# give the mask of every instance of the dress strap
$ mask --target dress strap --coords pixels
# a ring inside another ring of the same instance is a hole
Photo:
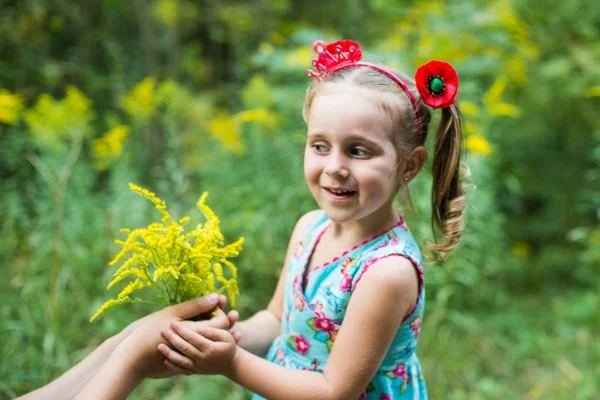
[[[418,299],[410,313],[405,316],[403,322],[411,318],[424,300],[424,273],[422,263],[422,257],[419,249],[414,239],[405,224],[393,229],[388,235],[379,240],[372,246],[371,250],[366,253],[356,274],[354,275],[351,287],[353,291],[365,272],[374,264],[378,261],[385,258],[393,256],[398,256],[403,257],[411,262],[417,273],[419,286],[418,291]]]

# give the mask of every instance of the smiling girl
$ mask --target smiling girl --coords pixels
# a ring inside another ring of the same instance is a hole
[[[312,63],[318,69],[307,73],[316,80],[309,88],[303,110],[308,129],[304,160],[305,180],[320,209],[302,216],[293,231],[278,286],[267,308],[233,327],[243,335],[238,345],[228,330],[200,327],[195,332],[176,322],[162,332],[172,347],[162,344],[157,349],[166,356],[166,365],[178,373],[223,374],[256,393],[255,398],[284,399],[427,399],[427,393],[422,371],[415,351],[423,316],[425,293],[421,254],[402,217],[393,207],[394,198],[401,187],[409,184],[421,170],[429,155],[424,146],[431,116],[429,107],[442,108],[442,117],[435,141],[433,167],[433,219],[446,240],[428,246],[443,259],[458,245],[464,225],[464,192],[461,187],[460,166],[461,131],[459,110],[454,103],[458,85],[456,74],[448,64],[435,61],[418,68],[416,82],[386,67],[360,62],[362,55],[358,44],[348,40],[328,44],[316,42],[313,47],[318,56]]]

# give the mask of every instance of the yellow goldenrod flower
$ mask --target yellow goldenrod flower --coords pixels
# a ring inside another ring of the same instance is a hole
[[[459,104],[461,112],[466,115],[471,116],[476,116],[479,112],[479,107],[475,103],[468,101],[461,101]]]
[[[156,78],[152,77],[147,77],[132,89],[131,92],[124,96],[121,100],[122,107],[131,115],[137,118],[144,119],[148,118],[153,114],[155,107],[155,98]]]
[[[154,4],[153,11],[156,18],[167,26],[169,27],[173,27],[177,24],[179,12],[179,5],[177,0],[159,0]]]
[[[532,251],[531,247],[528,242],[520,241],[516,241],[512,246],[512,250],[513,254],[517,255],[517,256],[525,258],[529,257],[532,253]]]
[[[23,113],[23,117],[33,137],[41,143],[50,147],[54,147],[58,146],[61,139],[75,135],[81,135],[85,136],[91,132],[90,123],[94,117],[94,113],[92,109],[91,102],[80,90],[73,86],[68,86],[66,90],[66,96],[61,100],[57,100],[47,94],[40,94],[35,105]]]
[[[163,306],[175,304],[216,291],[220,293],[227,292],[232,305],[235,305],[235,297],[239,292],[237,282],[237,269],[227,258],[238,256],[241,250],[244,239],[240,238],[233,243],[225,245],[224,238],[219,228],[219,219],[206,203],[208,192],[202,195],[197,205],[207,219],[206,223],[196,225],[195,229],[185,234],[184,226],[191,219],[186,216],[177,221],[172,220],[165,203],[153,193],[139,186],[129,183],[131,190],[151,201],[163,217],[161,223],[152,223],[145,228],[132,230],[124,229],[120,231],[129,235],[126,240],[115,241],[122,249],[108,265],[114,265],[125,260],[115,273],[113,279],[108,285],[108,289],[127,278],[136,277],[118,294],[116,299],[108,300],[94,315],[90,321],[94,320],[105,311],[117,305],[134,302],[149,302],[138,297],[131,297],[133,293],[147,287],[153,287],[159,291],[157,299],[151,303]],[[227,267],[231,278],[225,276],[223,266]],[[216,288],[217,281],[221,287]]]
[[[490,88],[484,95],[484,103],[486,104],[488,112],[492,115],[499,116],[509,116],[514,117],[519,114],[519,110],[516,106],[500,101],[508,82],[507,78],[498,78]]]
[[[303,46],[291,51],[290,51],[285,54],[284,61],[285,66],[291,68],[305,68],[306,65],[310,65],[312,58],[313,60],[314,54],[309,46]]]
[[[259,45],[259,54],[263,55],[264,56],[268,56],[272,55],[274,51],[274,46],[269,43],[264,42]]]
[[[235,153],[242,153],[244,150],[241,139],[240,125],[236,118],[226,113],[219,113],[210,123],[210,129],[214,137],[221,141],[221,142],[226,149]]]
[[[485,138],[479,135],[474,134],[469,136],[465,140],[465,147],[470,151],[475,154],[479,154],[487,156],[491,153],[491,147]]]
[[[2,123],[10,125],[14,125],[17,121],[23,108],[23,102],[21,96],[11,93],[3,88],[0,92],[0,123]]]
[[[120,125],[106,132],[101,138],[97,139],[92,142],[92,150],[100,169],[104,169],[107,168],[112,157],[118,156],[122,153],[123,143],[129,132],[129,127],[125,125]]]
[[[600,85],[595,85],[597,86],[592,86],[585,89],[585,96],[588,97],[600,97]]]
[[[469,135],[476,133],[480,130],[478,126],[475,123],[468,121],[465,124],[465,132],[468,136]]]
[[[489,106],[499,102],[502,95],[503,94],[507,84],[507,78],[501,77],[495,80],[492,86],[488,89],[484,95],[484,103]]]
[[[285,42],[285,38],[281,33],[274,31],[271,35],[270,41],[273,45],[277,46],[281,46]]]
[[[518,108],[514,105],[507,103],[499,102],[489,106],[489,110],[492,115],[499,116],[507,116],[514,117],[518,116],[520,112]]]

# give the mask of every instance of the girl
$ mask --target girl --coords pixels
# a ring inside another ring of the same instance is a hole
[[[402,217],[392,208],[396,193],[414,179],[428,158],[424,145],[431,116],[428,106],[443,109],[435,144],[433,167],[433,221],[442,231],[445,241],[440,244],[426,244],[443,259],[458,245],[463,229],[464,194],[459,173],[461,133],[458,107],[453,104],[458,84],[456,73],[448,64],[434,61],[418,69],[415,84],[408,77],[384,67],[359,61],[362,55],[358,43],[342,41],[328,45],[317,41],[313,47],[318,56],[313,62],[318,71],[307,71],[315,80],[307,92],[303,113],[308,129],[304,162],[305,177],[310,190],[321,209],[307,213],[298,222],[293,232],[279,283],[268,308],[233,327],[242,334],[238,347],[229,331],[202,327],[193,332],[176,321],[161,332],[174,349],[163,344],[158,346],[168,367],[179,373],[222,374],[256,393],[254,398],[285,399],[382,399],[427,398],[425,383],[415,350],[421,326],[425,296],[421,254]]]

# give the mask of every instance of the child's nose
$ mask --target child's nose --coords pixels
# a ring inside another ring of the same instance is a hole
[[[349,172],[348,168],[346,164],[346,160],[343,155],[338,152],[333,152],[328,156],[328,161],[325,167],[324,171],[328,176],[335,177],[340,177],[345,178],[349,176]]]

